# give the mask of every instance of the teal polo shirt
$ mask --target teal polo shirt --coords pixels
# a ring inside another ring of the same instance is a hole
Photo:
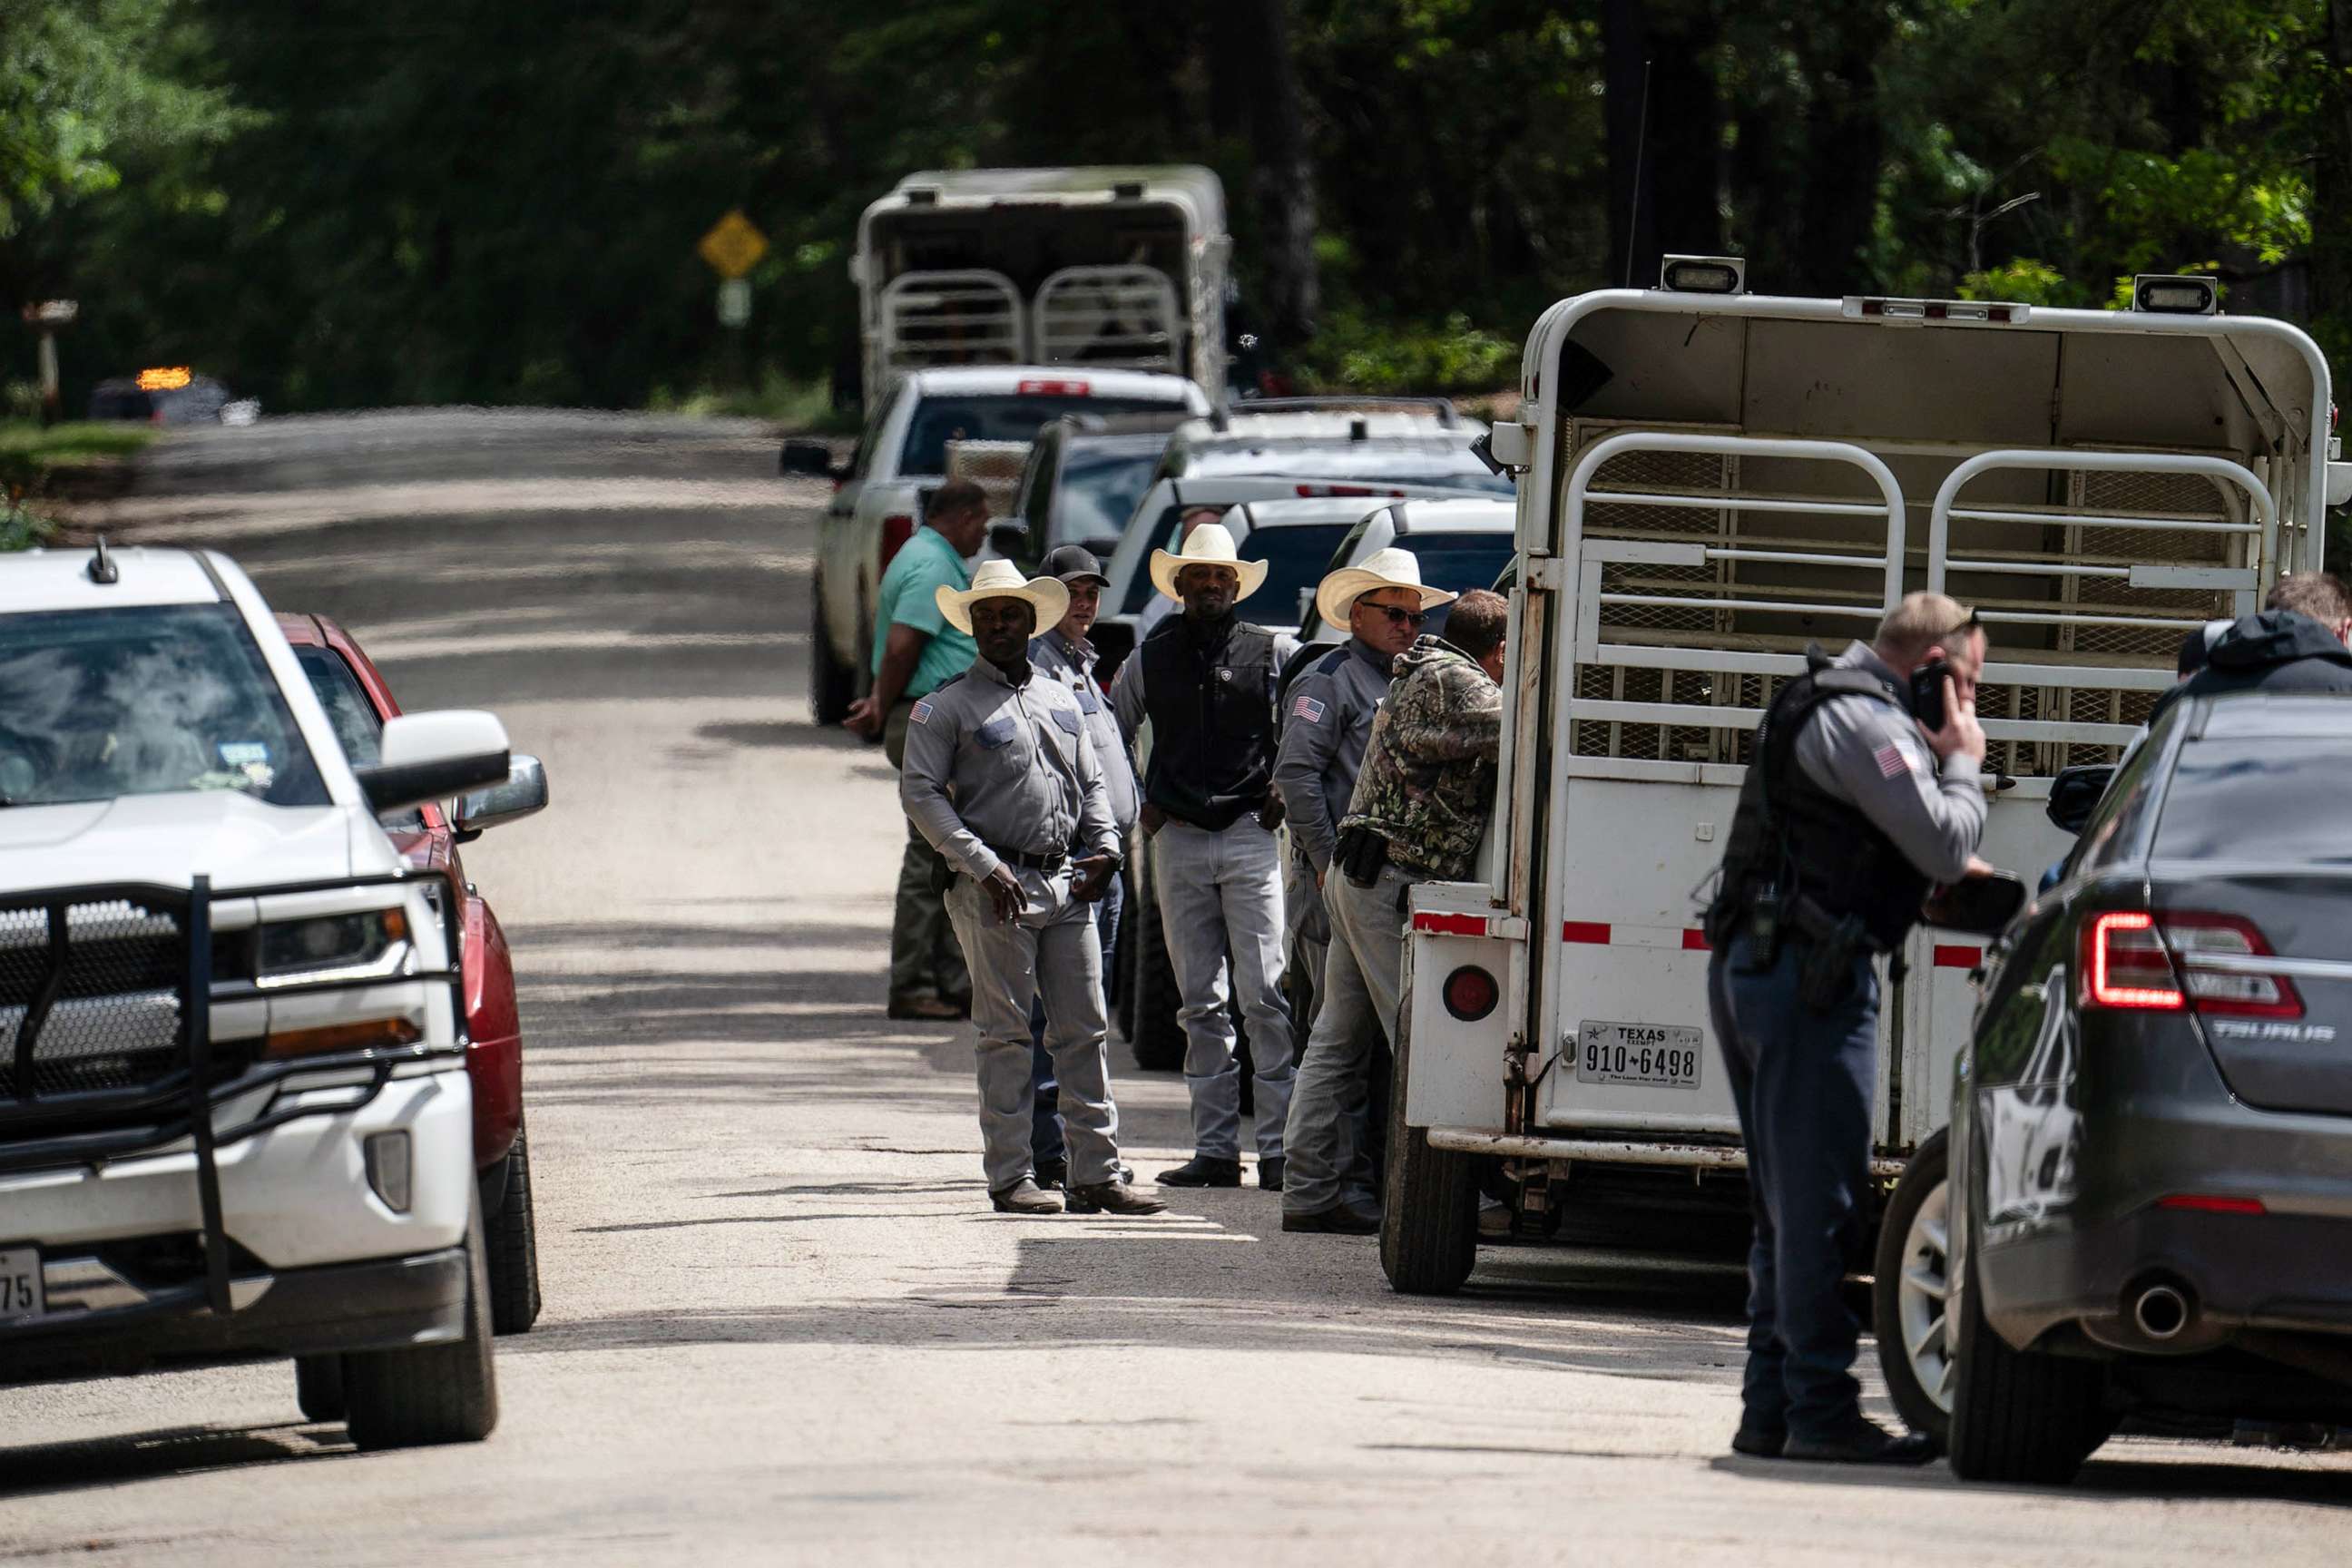
[[[970,573],[964,560],[942,535],[929,526],[920,528],[898,552],[884,574],[877,595],[877,621],[871,657],[872,668],[878,673],[891,625],[904,625],[925,634],[928,639],[902,698],[910,700],[929,694],[948,678],[967,669],[978,655],[972,637],[949,625],[937,603],[935,589],[942,585],[960,591],[970,587]]]

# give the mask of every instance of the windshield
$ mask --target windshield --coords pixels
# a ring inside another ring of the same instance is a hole
[[[1164,399],[1106,398],[1005,395],[930,395],[923,398],[913,414],[898,466],[900,475],[943,475],[946,468],[945,445],[950,440],[998,440],[1031,443],[1042,426],[1063,416],[1078,413],[1105,415],[1166,413],[1181,405]]]
[[[235,790],[277,805],[327,805],[324,784],[257,647],[233,606],[215,603],[0,616],[0,799],[16,806],[201,790]]]
[[[1286,526],[1255,530],[1240,545],[1238,553],[1245,560],[1261,560],[1269,563],[1265,581],[1249,601],[1249,618],[1260,624],[1286,626],[1305,614],[1337,548],[1356,525],[1343,521],[1326,524]]]
[[[1160,456],[1158,447],[1137,452],[1075,450],[1066,460],[1049,527],[1047,546],[1118,540],[1147,488]]]

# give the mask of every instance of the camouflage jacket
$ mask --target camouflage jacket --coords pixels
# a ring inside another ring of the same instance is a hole
[[[1461,880],[1471,876],[1496,791],[1501,715],[1500,689],[1473,660],[1439,637],[1424,636],[1396,660],[1397,678],[1375,718],[1343,827],[1364,826],[1389,840],[1391,858],[1404,868],[1440,880]]]

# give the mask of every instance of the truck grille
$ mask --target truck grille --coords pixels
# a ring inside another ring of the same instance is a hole
[[[123,899],[0,910],[0,1100],[27,1100],[89,1092],[128,1089],[167,1078],[185,1066],[186,1037],[182,1001],[187,950],[180,914]]]

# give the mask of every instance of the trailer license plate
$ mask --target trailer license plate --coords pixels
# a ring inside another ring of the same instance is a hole
[[[45,1310],[43,1272],[38,1250],[32,1248],[0,1249],[0,1322],[41,1318]]]
[[[1628,1084],[1692,1089],[1699,1088],[1702,1030],[1695,1026],[1586,1021],[1580,1025],[1576,1045],[1576,1072],[1580,1081],[1602,1084]]]

